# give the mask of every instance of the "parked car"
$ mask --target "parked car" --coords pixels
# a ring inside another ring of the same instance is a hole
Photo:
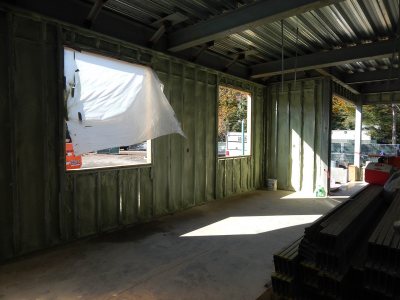
[[[142,142],[144,143],[141,143],[129,146],[129,150],[138,151],[146,151],[147,149],[147,142]]]
[[[120,149],[126,151],[130,151],[128,150],[135,151],[146,151],[147,149],[147,142],[142,142],[144,143],[140,143],[128,146],[120,146]]]
[[[226,142],[218,142],[218,156],[226,156]]]

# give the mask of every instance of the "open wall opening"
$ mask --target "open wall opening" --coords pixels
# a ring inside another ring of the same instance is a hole
[[[400,155],[399,134],[400,127],[399,124],[400,120],[399,116],[400,108],[396,103],[385,104],[363,105],[362,110],[362,117],[363,131],[369,138],[369,142],[362,141],[360,154],[361,158],[360,160],[361,174],[364,175],[364,171],[369,162],[381,162],[386,163],[397,169],[400,167]]]
[[[394,159],[400,154],[400,147],[398,143],[399,121],[399,116],[400,108],[395,104],[379,104],[359,105],[357,106],[341,97],[334,95],[332,103],[331,161],[331,186],[336,187],[351,181],[364,180],[364,170],[369,162],[387,162],[392,164]],[[357,114],[359,114],[359,127],[356,126],[357,120]],[[357,139],[359,139],[359,146],[357,146]]]

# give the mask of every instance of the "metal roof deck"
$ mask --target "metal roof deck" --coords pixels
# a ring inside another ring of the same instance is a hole
[[[283,23],[284,29],[284,57],[288,58],[307,54],[352,47],[396,38],[396,33],[399,17],[399,0],[346,0],[284,19]],[[105,4],[106,8],[150,27],[167,16],[177,12],[187,17],[185,21],[177,25],[174,30],[203,22],[235,10],[240,7],[262,1],[246,1],[226,0],[222,1],[190,0],[164,0],[160,1],[152,0],[143,1],[137,0],[110,0]],[[207,50],[232,59],[241,54],[250,51],[248,55],[243,56],[234,62],[248,67],[271,61],[280,60],[282,48],[281,21],[276,21],[268,24],[257,26],[250,26],[245,30],[228,35],[221,39],[217,39]],[[398,65],[398,53],[379,59],[361,60],[339,65],[332,72],[350,74],[360,72],[367,72],[379,70],[385,70]],[[296,33],[298,27],[298,36]]]
[[[296,71],[294,57],[298,56],[297,61],[303,63],[302,69],[297,71],[311,73],[320,70],[335,77],[337,81],[349,84],[363,94],[365,82],[380,81],[397,78],[400,46],[399,13],[399,0],[208,0],[69,0],[73,8],[88,16],[85,20],[81,20],[81,26],[85,25],[94,30],[107,28],[107,34],[114,32],[117,38],[123,30],[137,30],[142,37],[134,42],[161,51],[239,76],[254,80],[274,81],[281,72],[282,40],[283,47],[285,74]],[[107,24],[103,24],[105,14],[121,18],[134,27],[128,28],[114,25],[109,19]],[[30,8],[35,8],[36,1],[22,0],[8,1],[14,3],[21,3]],[[371,73],[364,82],[361,77],[354,81],[351,77],[360,73],[364,74]],[[46,13],[59,16],[63,13],[47,10]],[[52,0],[43,0],[38,2],[47,3]]]

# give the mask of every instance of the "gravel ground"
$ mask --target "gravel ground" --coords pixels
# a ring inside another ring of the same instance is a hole
[[[147,163],[147,151],[122,151],[121,149],[120,154],[104,154],[90,153],[82,155],[82,165],[81,169],[94,168],[103,167],[132,165],[143,164]]]

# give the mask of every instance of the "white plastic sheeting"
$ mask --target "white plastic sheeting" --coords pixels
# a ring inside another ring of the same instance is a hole
[[[179,123],[176,118],[173,110],[161,89],[161,84],[155,73],[151,68],[83,52],[79,52],[65,48],[64,53],[64,70],[66,81],[68,119],[67,123],[76,155],[80,154],[114,147],[132,145],[161,136],[174,133],[184,135]]]

